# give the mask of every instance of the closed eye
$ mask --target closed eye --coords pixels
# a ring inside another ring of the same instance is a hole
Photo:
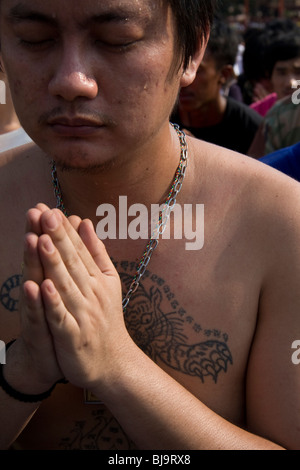
[[[30,49],[41,49],[49,46],[55,44],[56,41],[54,39],[50,38],[49,39],[35,40],[31,40],[19,39],[19,43],[23,46]]]
[[[97,46],[101,47],[105,47],[114,50],[125,51],[125,50],[130,48],[136,44],[138,42],[134,40],[133,41],[119,42],[113,43],[115,42],[110,42],[102,40],[96,40],[95,42]]]

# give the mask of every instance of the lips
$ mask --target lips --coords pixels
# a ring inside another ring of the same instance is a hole
[[[95,120],[82,117],[68,118],[70,117],[57,117],[48,121],[48,123],[53,131],[55,133],[61,136],[68,137],[83,137],[95,134],[103,127],[103,123]]]

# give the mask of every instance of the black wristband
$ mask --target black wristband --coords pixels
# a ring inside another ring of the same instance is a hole
[[[54,389],[58,383],[66,383],[68,382],[64,379],[58,381],[47,391],[40,394],[33,395],[21,393],[10,386],[5,379],[3,373],[3,364],[0,364],[0,387],[11,397],[19,401],[28,403],[32,403],[41,401],[49,397]],[[6,346],[6,352],[8,349],[16,340],[11,340]]]

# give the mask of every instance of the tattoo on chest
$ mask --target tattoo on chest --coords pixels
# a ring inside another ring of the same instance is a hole
[[[137,345],[156,362],[160,360],[165,364],[175,370],[188,375],[198,377],[203,383],[206,377],[211,377],[216,384],[220,372],[226,372],[229,364],[233,362],[231,353],[227,345],[228,335],[216,329],[203,328],[200,323],[191,316],[179,304],[170,288],[163,279],[147,270],[139,287],[130,301],[129,307],[125,313],[125,322],[131,336]],[[131,270],[135,270],[134,263],[122,262],[117,266],[124,288],[128,289],[132,280]],[[205,336],[205,340],[194,344],[190,344],[187,336],[183,333],[186,323],[196,332]]]
[[[92,418],[88,425],[86,421],[76,421],[69,437],[63,438],[60,443],[60,450],[127,450],[134,449],[134,445],[125,434],[119,424],[106,409],[97,409],[92,412]]]
[[[227,371],[229,365],[233,362],[231,353],[227,344],[228,338],[227,334],[215,329],[203,328],[201,324],[191,316],[179,304],[170,288],[162,278],[146,270],[142,282],[132,298],[125,314],[125,322],[131,336],[138,346],[150,357],[155,361],[161,361],[173,369],[188,375],[199,377],[203,383],[208,375],[217,383],[219,373]],[[1,287],[0,294],[0,302],[8,311],[13,312],[18,310],[19,289],[22,282],[22,274],[17,274],[8,278]],[[129,289],[137,265],[133,262],[122,261],[114,263],[120,275],[125,290]],[[196,332],[203,335],[208,339],[194,344],[189,344],[187,336],[183,332],[186,323]]]
[[[19,289],[22,282],[22,274],[17,274],[8,278],[2,285],[0,291],[0,301],[4,308],[10,312],[14,312],[18,310]]]
[[[228,335],[218,330],[205,328],[180,305],[167,283],[160,277],[146,270],[139,287],[131,299],[125,314],[125,322],[131,337],[142,350],[155,361],[160,361],[175,370],[185,374],[199,378],[202,383],[209,377],[216,383],[221,372],[226,372],[229,366],[233,361],[228,345]],[[59,448],[67,450],[126,450],[135,449],[135,445],[126,435],[119,424],[106,408],[96,405],[86,405],[95,407],[88,419],[75,422],[69,436],[61,439]],[[136,269],[136,264],[127,262],[114,262],[120,275],[125,293],[129,287]],[[187,326],[199,335],[202,335],[204,340],[191,344],[185,333]]]

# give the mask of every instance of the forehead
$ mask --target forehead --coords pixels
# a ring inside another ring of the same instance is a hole
[[[291,59],[282,61],[277,61],[274,67],[274,70],[286,70],[286,71],[290,70],[299,69],[300,67],[300,57],[299,57]]]
[[[53,22],[70,23],[75,23],[82,24],[92,18],[101,18],[107,21],[128,21],[133,20],[143,22],[148,22],[155,17],[162,8],[166,6],[166,0],[49,0],[0,0],[1,15],[17,20],[21,20],[25,18],[48,19],[52,18]]]

